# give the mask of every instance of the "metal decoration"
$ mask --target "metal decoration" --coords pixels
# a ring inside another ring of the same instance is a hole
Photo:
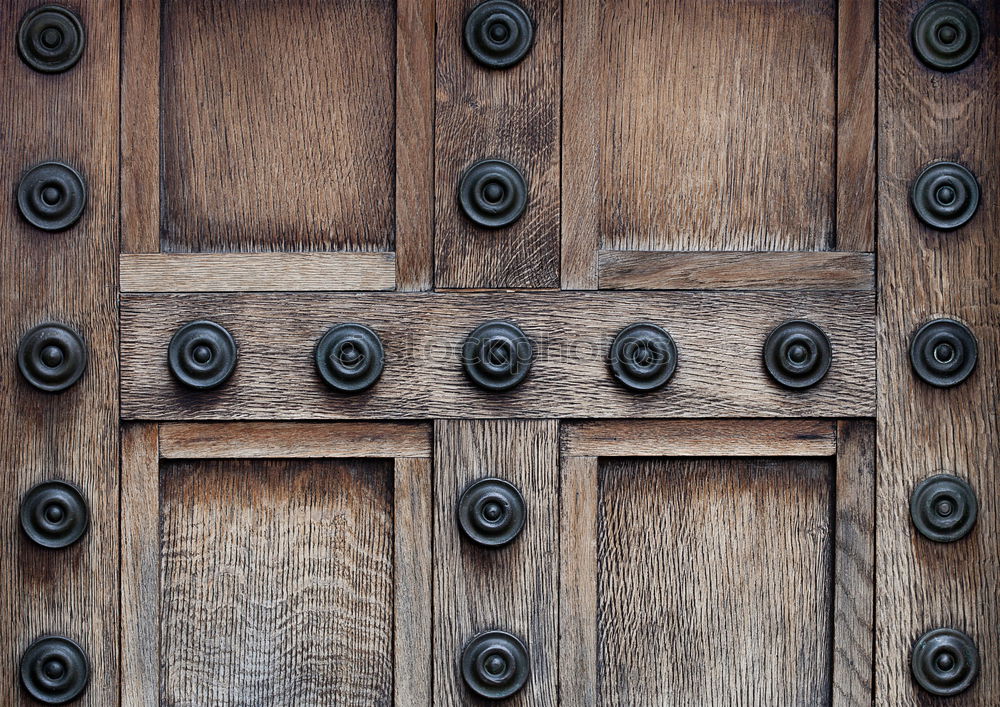
[[[34,542],[42,547],[54,549],[67,547],[78,541],[87,530],[89,519],[89,512],[83,495],[77,487],[64,481],[48,481],[37,484],[29,490],[22,501],[20,512],[20,523],[26,535]]]
[[[973,640],[964,632],[949,628],[937,628],[927,632],[918,638],[913,647],[911,657],[911,670],[914,678],[920,687],[932,695],[943,697],[955,696],[967,690],[975,681],[979,673],[980,659],[978,650]]]
[[[782,386],[792,389],[805,389],[818,383],[827,373],[831,365],[832,351],[829,340],[823,331],[813,323],[803,320],[793,320],[781,324],[770,333],[764,344],[764,362],[769,375]]]
[[[85,208],[87,200],[87,192],[86,185],[81,175],[75,169],[61,162],[52,161],[35,165],[22,177],[17,190],[17,202],[20,213],[33,226],[39,229],[49,231],[59,231],[69,228],[79,220]]]
[[[357,393],[371,387],[381,375],[384,367],[384,350],[378,335],[369,328],[359,324],[340,324],[329,329],[319,341],[315,350],[315,362],[319,374],[329,386],[342,393]]]
[[[619,332],[612,343],[609,353],[609,364],[613,377],[624,386],[634,391],[652,391],[665,385],[676,370],[677,362],[677,351],[675,343],[665,330],[653,323],[636,323],[626,327]]]
[[[954,542],[968,535],[976,523],[978,508],[977,498],[972,488],[965,480],[950,474],[938,474],[925,479],[916,486],[911,496],[910,511],[913,524],[922,535],[930,540],[941,543]]]
[[[200,320],[188,323],[177,330],[170,341],[168,349],[168,364],[171,372],[177,380],[188,387],[205,390],[217,387],[227,380],[234,371],[237,361],[237,347],[232,335],[222,326],[212,321]]]
[[[508,321],[496,320],[481,325],[468,335],[463,346],[462,359],[465,372],[472,382],[481,388],[493,392],[507,391],[519,385],[526,377],[531,367],[534,352],[532,343],[520,328]]]
[[[956,162],[939,161],[925,167],[918,176],[911,187],[911,205],[920,221],[934,229],[944,231],[955,230],[968,223],[978,209],[980,198],[980,189],[978,181],[971,171]]]
[[[524,687],[530,674],[530,663],[527,650],[523,642],[517,637],[505,631],[493,630],[480,633],[471,639],[463,649],[461,657],[461,666],[463,678],[468,688],[479,697],[490,699],[504,699],[512,696]]]
[[[34,70],[44,73],[57,73],[66,71],[75,65],[82,55],[85,44],[85,32],[80,18],[68,8],[59,5],[50,4],[31,9],[21,21],[17,37],[19,54],[24,63]]]
[[[488,0],[474,7],[466,18],[464,33],[465,47],[472,57],[483,66],[495,69],[508,68],[520,62],[531,49],[534,39],[534,26],[526,10],[520,5],[509,0]]]
[[[929,3],[915,17],[911,26],[911,40],[914,53],[920,61],[930,68],[944,72],[950,72],[962,68],[972,62],[980,49],[981,33],[979,20],[973,11],[962,3],[948,0]]]
[[[46,323],[34,327],[21,338],[17,353],[18,367],[23,377],[34,387],[45,392],[60,392],[66,390],[77,382],[85,371],[88,359],[87,348],[81,336],[76,332],[63,324],[55,323]]]
[[[468,168],[460,179],[458,190],[458,200],[464,214],[475,224],[484,228],[501,228],[511,225],[519,219],[525,211],[527,203],[527,185],[524,176],[514,165],[499,159],[480,160]]]
[[[496,478],[484,478],[476,481],[467,487],[460,497],[457,514],[459,526],[466,537],[478,544],[487,547],[501,547],[510,543],[518,536],[524,525],[526,517],[526,507],[523,497],[517,488],[509,482]]]
[[[85,691],[90,675],[90,668],[88,659],[82,648],[75,642],[63,636],[43,636],[32,643],[22,655],[20,666],[21,680],[25,689],[32,698],[44,704],[64,704],[77,698]]]
[[[957,385],[966,380],[975,368],[978,357],[978,345],[975,337],[969,328],[957,321],[945,318],[928,321],[915,333],[911,341],[910,350],[911,364],[918,377],[928,384],[939,387],[949,387]]]

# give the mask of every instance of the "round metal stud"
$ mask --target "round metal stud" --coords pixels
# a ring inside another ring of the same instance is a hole
[[[768,336],[764,345],[764,362],[769,375],[782,386],[793,389],[804,389],[816,384],[825,376],[831,365],[832,351],[829,339],[819,327],[805,320],[792,320],[777,327]]]
[[[941,161],[929,165],[923,169],[914,182],[911,189],[911,205],[920,221],[934,229],[944,231],[956,230],[970,221],[977,210],[980,202],[980,188],[977,180],[973,173],[963,166],[953,162]]]
[[[188,323],[177,330],[171,339],[168,350],[168,362],[170,370],[177,380],[186,386],[197,389],[209,389],[219,386],[228,379],[235,369],[237,358],[237,347],[231,334],[222,326],[212,321],[201,320]]]
[[[949,387],[957,385],[967,379],[974,369],[978,358],[978,347],[976,339],[970,329],[963,324],[954,320],[943,318],[927,322],[913,336],[910,347],[911,364],[918,377],[928,384],[939,387]]]
[[[32,328],[21,339],[17,355],[19,369],[23,377],[34,387],[45,392],[60,392],[67,389],[76,383],[85,371],[88,359],[88,355],[85,343],[79,334],[65,325],[54,323],[45,323]]]
[[[474,7],[466,18],[464,33],[465,47],[472,57],[483,66],[495,69],[507,68],[518,63],[525,57],[532,47],[534,38],[534,26],[526,10],[518,4],[509,0],[488,0]]]
[[[479,387],[492,392],[500,392],[509,390],[520,384],[527,376],[533,360],[533,345],[521,329],[510,322],[495,320],[481,325],[468,335],[464,343],[462,356],[464,369],[468,377]]]
[[[319,374],[330,387],[342,393],[356,393],[371,387],[381,375],[384,367],[384,351],[382,343],[376,333],[367,327],[359,324],[341,324],[330,328],[318,342],[315,352],[315,362]]]
[[[924,537],[936,542],[943,543],[954,542],[966,536],[976,524],[978,508],[977,498],[972,488],[965,480],[949,474],[938,474],[925,479],[916,486],[911,497],[910,511],[913,524]]]
[[[492,630],[480,633],[471,639],[463,649],[461,659],[462,674],[467,687],[478,696],[489,699],[504,699],[512,696],[524,687],[530,674],[530,663],[527,650],[523,642],[517,637],[505,631]]]
[[[76,64],[83,52],[85,44],[85,35],[82,23],[78,16],[67,8],[57,5],[49,4],[32,9],[23,18],[18,31],[18,51],[24,63],[34,70],[44,73],[57,73],[66,71]]]
[[[921,688],[933,695],[943,697],[955,696],[967,690],[977,678],[980,666],[980,659],[977,647],[971,638],[962,631],[948,628],[937,628],[927,632],[917,639],[912,649],[911,668],[914,678]]]
[[[516,222],[524,213],[527,203],[527,185],[523,174],[513,165],[505,161],[496,159],[488,159],[477,162],[467,169],[460,180],[458,190],[458,200],[464,214],[475,224],[484,228],[502,228]]]
[[[457,514],[459,526],[467,538],[480,545],[487,547],[500,547],[508,544],[516,538],[523,528],[526,517],[526,507],[523,497],[518,489],[508,482],[497,478],[484,478],[476,481],[467,487],[460,497]]]
[[[980,48],[981,34],[979,20],[973,11],[961,3],[950,0],[942,0],[927,5],[914,18],[911,28],[911,39],[914,52],[920,61],[930,68],[945,72],[955,71],[969,64],[976,56]]]
[[[89,680],[90,668],[88,659],[82,648],[75,642],[63,636],[43,636],[32,643],[22,655],[20,667],[22,684],[31,697],[40,702],[47,704],[63,704],[74,700],[83,693]]]
[[[84,498],[80,490],[73,485],[63,481],[47,481],[36,485],[28,491],[22,502],[20,510],[20,522],[23,530],[32,541],[45,548],[64,548],[78,541],[87,530],[89,519],[89,512]]]
[[[670,335],[660,327],[651,323],[636,323],[623,328],[615,338],[609,352],[609,364],[613,377],[625,387],[637,391],[651,391],[663,386],[675,372],[677,363],[677,349]]]
[[[19,210],[25,220],[38,229],[49,231],[59,231],[69,228],[79,220],[85,208],[87,200],[87,192],[86,185],[81,175],[73,168],[63,163],[53,161],[35,165],[22,177],[17,190],[17,202]]]

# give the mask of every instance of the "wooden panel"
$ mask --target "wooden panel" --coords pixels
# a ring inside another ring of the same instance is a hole
[[[1000,518],[994,509],[1000,485],[993,463],[1000,454],[1000,423],[995,411],[1000,403],[1000,324],[997,234],[1000,230],[1000,193],[995,173],[1000,160],[996,88],[1000,80],[1000,4],[986,0],[969,2],[981,20],[983,45],[976,60],[962,72],[943,74],[926,69],[912,54],[909,37],[911,19],[925,3],[916,0],[886,0],[880,4],[879,201],[879,276],[880,280],[878,513],[876,682],[879,704],[909,704],[921,699],[909,673],[909,651],[915,638],[929,628],[946,625],[966,631],[976,639],[983,659],[980,680],[955,705],[994,705],[1000,690],[1000,633],[1000,606],[995,599],[1000,578]],[[958,160],[978,175],[984,193],[977,214],[966,227],[951,233],[939,233],[920,225],[912,213],[908,198],[909,185],[924,165],[938,159]],[[911,493],[917,482],[944,469],[970,481],[983,507],[973,535],[955,545],[937,545],[920,538],[912,528],[907,509]],[[909,337],[925,320],[945,315],[965,322],[979,339],[979,366],[968,381],[953,389],[934,389],[915,378],[908,359]]]
[[[507,703],[514,705],[555,705],[558,658],[557,623],[558,559],[558,423],[553,421],[469,420],[435,421],[434,672],[436,701],[447,704],[471,703],[471,695],[464,686],[458,660],[464,642],[484,629],[502,629],[516,634],[525,642],[531,659],[531,676],[525,688]],[[517,486],[524,497],[528,515],[523,531],[511,545],[495,550],[481,549],[460,537],[454,511],[462,490],[471,482],[486,475],[502,478]]]
[[[231,0],[162,0],[161,109],[163,183],[160,245],[163,251],[392,250],[394,241],[395,3],[369,0],[267,2],[236,3]]]
[[[619,251],[604,251],[599,254],[599,284],[602,289],[672,289],[817,290],[872,290],[875,286],[875,257],[870,253],[812,252],[779,253],[747,252],[735,253]]]
[[[220,419],[421,418],[461,414],[474,417],[616,417],[861,416],[873,414],[873,296],[867,293],[801,293],[793,298],[777,293],[613,293],[353,295],[195,295],[127,296],[122,301],[122,405],[125,418],[172,419]],[[465,379],[460,360],[461,342],[479,323],[501,317],[515,321],[535,341],[537,356],[527,380],[511,393],[491,394],[477,390]],[[241,356],[233,377],[218,390],[201,393],[182,389],[167,372],[165,352],[171,335],[183,322],[210,316],[233,332]],[[312,356],[316,341],[334,322],[359,321],[371,327],[383,338],[387,363],[381,379],[369,392],[351,397],[331,392],[316,375]],[[657,322],[671,332],[679,349],[678,373],[664,389],[651,395],[636,395],[613,383],[604,360],[613,337],[625,324],[643,320]],[[781,390],[764,372],[760,357],[765,337],[774,326],[794,316],[813,320],[829,334],[834,352],[832,369],[822,383],[804,393]]]
[[[62,74],[41,74],[30,69],[17,55],[17,25],[38,0],[11,0],[0,10],[0,33],[5,47],[0,54],[0,159],[3,203],[0,213],[0,387],[3,398],[0,428],[0,526],[3,530],[4,557],[0,565],[0,650],[4,674],[0,682],[0,705],[18,705],[28,698],[20,686],[17,667],[24,649],[41,634],[61,634],[78,641],[90,658],[93,677],[80,705],[111,705],[118,699],[118,480],[117,305],[114,290],[117,270],[118,208],[119,5],[108,0],[81,0],[71,3],[86,28],[86,49],[77,66]],[[63,161],[78,170],[88,185],[88,202],[79,223],[64,232],[48,233],[33,228],[19,215],[14,195],[22,175],[35,164],[51,160]],[[64,323],[80,333],[89,349],[89,364],[79,383],[61,394],[42,393],[28,385],[18,372],[16,351],[21,338],[31,327],[50,321]],[[22,497],[36,483],[57,479],[79,485],[90,507],[90,529],[77,544],[63,550],[45,550],[31,543],[19,528],[18,514]]]
[[[582,175],[565,179],[564,203],[580,202],[575,213],[592,206],[594,166],[599,190],[598,221],[570,214],[569,227],[601,232],[603,248],[629,250],[829,250],[834,232],[837,11],[833,0],[789,0],[785,2],[628,2],[602,3],[599,12],[586,0],[565,3],[567,28],[584,29],[588,36],[565,43],[565,92],[572,102],[565,114],[566,165],[583,169]],[[582,96],[586,91],[597,94],[592,100]],[[590,123],[598,125],[595,140]]]
[[[438,288],[534,288],[559,287],[560,175],[560,0],[532,0],[523,2],[536,27],[534,47],[521,63],[502,72],[481,67],[466,53],[462,37],[465,15],[479,0],[437,2],[437,58],[435,136],[436,190],[435,283]],[[513,226],[499,230],[475,228],[461,213],[456,200],[457,181],[468,166],[484,158],[502,158],[522,169],[528,184],[528,207],[523,217]]]
[[[391,700],[393,660],[393,528],[391,470],[387,464],[325,461],[252,461],[166,462],[161,469],[161,700],[171,704],[263,703],[278,699],[289,702],[386,704]]]

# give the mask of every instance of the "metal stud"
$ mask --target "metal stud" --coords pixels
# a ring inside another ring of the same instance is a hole
[[[324,381],[332,388],[343,393],[357,393],[371,387],[381,375],[384,367],[384,351],[381,341],[375,332],[361,324],[340,324],[329,329],[319,341],[316,347],[314,356],[317,369]]]
[[[975,681],[979,674],[980,662],[979,652],[972,638],[962,631],[949,628],[937,628],[927,632],[918,638],[913,647],[911,657],[911,670],[914,678],[919,686],[930,694],[941,697],[949,697],[957,695],[968,689]]]
[[[44,73],[57,73],[66,71],[76,64],[82,55],[85,44],[85,35],[83,26],[79,17],[69,9],[59,5],[49,4],[32,9],[23,18],[18,31],[18,51],[24,63],[34,70]]]
[[[200,320],[188,323],[177,330],[171,339],[168,349],[168,364],[172,373],[177,380],[188,387],[205,390],[217,387],[227,380],[234,371],[237,361],[237,347],[232,335],[222,326],[212,321]]]
[[[922,170],[912,185],[910,195],[912,208],[921,222],[934,229],[944,231],[955,230],[968,223],[977,211],[980,200],[980,187],[975,175],[965,167],[955,162],[940,161],[929,165]]]
[[[468,688],[478,696],[488,699],[504,699],[512,696],[524,687],[530,674],[530,663],[528,653],[524,643],[517,637],[510,633],[498,630],[492,630],[480,633],[474,637],[464,646],[461,657],[461,665],[463,678]]]
[[[76,332],[63,324],[55,323],[45,323],[32,328],[21,339],[17,353],[18,367],[23,377],[34,387],[45,392],[60,392],[66,390],[77,382],[85,371],[88,359],[87,348],[81,336]]]
[[[86,185],[81,175],[75,169],[61,162],[52,161],[35,165],[22,177],[17,190],[17,202],[20,213],[33,226],[39,229],[49,231],[59,231],[69,228],[79,220],[85,208],[87,200],[87,192]]]
[[[520,328],[508,321],[494,320],[481,325],[468,335],[463,346],[462,359],[465,372],[472,382],[481,388],[493,392],[507,391],[519,385],[526,377],[531,367],[534,352],[532,343]]]
[[[665,330],[653,323],[636,323],[626,327],[619,332],[612,343],[609,353],[609,364],[613,377],[623,386],[636,391],[652,391],[665,385],[672,376],[677,367],[677,350],[673,340]]]
[[[36,700],[46,704],[64,704],[77,698],[85,691],[90,675],[90,668],[88,659],[82,648],[75,642],[63,636],[43,636],[32,643],[23,653],[20,665],[21,681],[28,694]]]
[[[474,7],[466,19],[464,31],[465,46],[470,55],[483,66],[495,69],[507,68],[518,63],[525,57],[532,47],[534,38],[534,26],[526,10],[518,4],[509,0],[488,0]]]
[[[514,165],[500,159],[488,159],[477,162],[468,168],[459,181],[458,200],[464,214],[475,224],[484,228],[501,228],[511,225],[523,215],[527,204],[527,185],[524,176]]]
[[[791,320],[777,327],[769,334],[764,345],[764,362],[769,375],[782,386],[792,389],[805,389],[818,383],[827,373],[831,365],[832,351],[829,339],[819,327],[805,320]]]
[[[89,512],[83,495],[77,487],[64,481],[48,481],[37,484],[29,490],[22,501],[20,512],[20,523],[26,535],[34,542],[43,547],[52,549],[67,547],[78,541],[86,531],[89,523]]]
[[[487,547],[501,547],[510,543],[518,536],[524,525],[526,517],[526,507],[523,497],[517,488],[509,482],[496,478],[484,478],[476,481],[467,487],[460,497],[457,514],[459,526],[466,537],[477,544]]]
[[[943,0],[930,3],[915,16],[911,28],[911,40],[914,52],[920,61],[930,68],[945,72],[955,71],[969,64],[976,56],[980,48],[981,34],[979,20],[971,9],[961,3],[950,0]]]
[[[966,380],[975,368],[978,357],[978,345],[975,337],[969,328],[957,321],[945,318],[928,321],[913,336],[910,347],[911,364],[918,377],[928,384],[939,387],[949,387],[957,385]]]

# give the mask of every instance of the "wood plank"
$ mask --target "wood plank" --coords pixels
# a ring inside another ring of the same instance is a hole
[[[873,253],[817,252],[787,252],[783,253],[751,252],[664,252],[642,251],[602,251],[599,255],[600,289],[652,289],[821,290],[873,290],[875,286],[875,258]]]
[[[875,240],[876,70],[876,0],[838,0],[837,41],[836,228],[836,247],[842,251],[873,251]]]
[[[716,456],[754,457],[759,456],[830,456],[837,452],[836,422],[828,420],[796,419],[782,420],[610,420],[575,422],[562,425],[562,454],[577,456],[659,456],[682,457]]]
[[[995,177],[1000,158],[996,88],[1000,81],[1000,55],[996,28],[1000,26],[1000,4],[984,0],[965,3],[980,17],[983,45],[976,60],[962,71],[944,74],[927,69],[912,54],[909,38],[911,20],[924,4],[918,0],[884,0],[880,3],[879,116],[879,272],[877,569],[876,703],[897,705],[929,700],[912,682],[908,658],[914,639],[932,627],[947,626],[963,630],[976,640],[983,660],[978,682],[955,702],[965,705],[994,705],[1000,690],[1000,605],[995,598],[1000,580],[1000,515],[991,510],[1000,494],[1000,480],[993,463],[1000,455],[1000,378],[995,373],[1000,350],[1000,251],[997,247],[1000,219]],[[957,160],[978,176],[984,192],[977,214],[968,225],[952,233],[938,233],[918,223],[909,204],[909,184],[926,164],[939,159]],[[926,477],[945,470],[968,480],[978,495],[982,509],[973,534],[956,544],[937,545],[915,533],[907,511],[913,487]],[[979,367],[966,382],[952,389],[931,388],[912,374],[908,350],[910,337],[923,322],[942,315],[964,321],[978,338]]]
[[[258,458],[364,458],[429,457],[431,449],[430,426],[407,423],[353,423],[237,422],[233,423],[165,423],[160,426],[160,453],[163,459]]]
[[[328,294],[166,295],[127,295],[122,300],[122,411],[126,419],[421,419],[461,415],[473,417],[848,417],[874,414],[874,314],[872,293],[850,292],[781,294],[756,292],[586,293],[545,293]],[[535,342],[537,355],[526,381],[511,392],[491,395],[469,384],[461,364],[461,344],[477,325],[499,317],[513,321]],[[181,388],[168,373],[165,354],[171,334],[185,322],[208,316],[233,332],[241,355],[232,379],[215,391],[197,392]],[[348,321],[362,322],[378,333],[385,347],[386,363],[381,379],[367,392],[350,397],[332,392],[316,374],[313,357],[314,344],[332,324]],[[605,361],[611,341],[624,325],[638,321],[656,322],[672,334],[679,351],[678,370],[669,384],[651,395],[637,395],[614,383]],[[802,393],[781,389],[766,375],[761,362],[763,342],[772,329],[787,318],[810,318],[829,335],[834,352],[831,370],[820,384]]]
[[[397,458],[394,464],[394,503],[393,510],[395,543],[394,606],[394,703],[399,707],[430,706],[432,691],[432,552],[433,536],[432,467],[429,459]]]
[[[535,42],[530,52],[518,65],[501,71],[482,68],[466,53],[462,31],[466,15],[480,0],[437,2],[437,35],[435,141],[435,285],[440,288],[536,288],[559,287],[560,179],[560,130],[561,32],[560,0],[530,0],[522,2],[535,24]],[[469,165],[486,158],[500,158],[512,163],[523,171],[528,187],[528,209],[517,223],[503,229],[482,229],[474,226],[461,212],[455,197],[459,179]]]
[[[471,420],[440,420],[435,422],[434,641],[435,699],[444,704],[472,703],[455,663],[466,640],[486,629],[502,629],[516,634],[525,642],[531,661],[531,676],[525,688],[506,703],[517,706],[557,704],[558,640],[558,478],[558,423],[553,421]],[[482,549],[461,538],[455,519],[455,506],[465,485],[482,476],[497,476],[519,487],[526,503],[528,518],[520,535],[508,546],[495,550]]]
[[[0,339],[2,343],[0,437],[0,523],[4,536],[4,557],[0,565],[0,652],[3,668],[0,705],[20,705],[29,698],[19,684],[18,667],[24,648],[43,634],[62,634],[78,642],[90,658],[91,678],[87,691],[76,705],[116,704],[119,693],[119,515],[116,273],[119,231],[120,4],[113,0],[75,0],[69,5],[81,17],[86,33],[86,48],[76,66],[61,74],[42,74],[31,69],[19,58],[15,43],[19,24],[28,11],[44,3],[33,0],[3,2],[0,20],[4,49],[0,54],[0,170],[4,203],[0,213]],[[64,232],[41,232],[20,216],[14,196],[21,178],[34,164],[58,159],[76,169],[87,183],[88,201],[79,222]],[[89,351],[88,369],[73,387],[60,394],[43,393],[30,386],[19,373],[16,361],[18,342],[30,328],[49,321],[63,323],[80,333]],[[89,530],[74,546],[60,550],[42,549],[20,531],[18,516],[22,498],[35,483],[62,479],[80,487],[90,508]]]
[[[120,257],[120,288],[122,292],[252,292],[390,290],[396,286],[396,257],[394,253],[342,253],[176,254],[127,254]]]
[[[873,703],[874,665],[873,656],[874,619],[875,467],[876,442],[874,420],[859,420],[838,422],[837,452],[834,580],[833,707],[870,707]]]

